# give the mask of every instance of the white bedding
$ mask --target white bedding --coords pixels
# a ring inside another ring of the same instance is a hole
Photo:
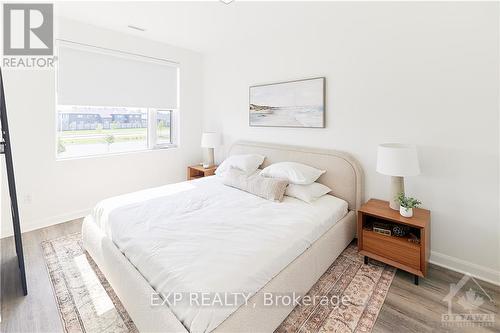
[[[234,188],[223,185],[218,177],[212,176],[189,182],[184,182],[137,192],[104,200],[97,205],[93,213],[94,221],[111,239],[156,291],[166,295],[171,292],[204,293],[243,293],[247,296],[253,295],[312,244],[317,239],[347,213],[347,202],[329,195],[324,196],[311,204],[287,196],[282,203],[271,202]],[[183,301],[170,305],[171,310],[190,332],[208,332],[214,329],[242,304],[243,298],[239,297],[237,304],[230,306],[193,306],[193,300],[188,302],[186,295]]]

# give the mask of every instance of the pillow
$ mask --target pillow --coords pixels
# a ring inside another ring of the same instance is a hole
[[[278,163],[275,163],[263,169],[260,174],[265,177],[278,178],[286,179],[292,184],[297,184],[306,185],[311,184],[317,180],[322,174],[326,172],[325,170],[320,170],[307,165],[295,162],[282,162]]]
[[[223,184],[248,192],[268,200],[280,202],[282,201],[288,182],[287,180],[272,178],[266,178],[256,174],[248,176],[243,172],[235,169],[230,169],[224,173]]]
[[[285,195],[299,199],[306,202],[311,203],[319,198],[324,195],[325,195],[331,191],[331,188],[319,183],[315,182],[308,185],[303,185],[291,184],[286,188]]]
[[[256,171],[263,162],[265,158],[265,156],[254,154],[243,154],[241,155],[233,155],[225,159],[219,166],[216,170],[214,174],[221,176],[226,172],[231,169],[237,169],[242,171],[248,175]]]

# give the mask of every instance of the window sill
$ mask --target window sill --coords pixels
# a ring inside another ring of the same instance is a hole
[[[111,157],[119,156],[124,155],[136,154],[147,153],[157,151],[161,151],[178,148],[178,145],[174,144],[168,145],[163,145],[148,149],[135,150],[120,152],[100,154],[81,156],[59,157],[56,155],[56,162],[63,161],[68,161],[86,159],[91,159]]]

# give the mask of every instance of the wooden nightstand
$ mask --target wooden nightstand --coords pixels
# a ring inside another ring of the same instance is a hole
[[[208,176],[214,175],[215,171],[218,167],[216,165],[208,167],[209,168],[204,168],[200,165],[195,165],[197,166],[188,166],[187,171],[187,180],[191,180]]]
[[[430,249],[430,211],[425,209],[413,208],[414,214],[412,218],[406,218],[400,215],[398,211],[391,209],[388,202],[371,198],[367,203],[362,206],[358,211],[357,233],[358,235],[358,248],[361,254],[365,256],[365,263],[367,263],[369,257],[414,274],[414,282],[418,286],[418,278],[426,276]],[[373,227],[374,224],[383,224],[406,226],[411,227],[409,232],[418,238],[418,242],[412,242],[409,235],[399,237],[392,235],[386,235],[374,232]]]

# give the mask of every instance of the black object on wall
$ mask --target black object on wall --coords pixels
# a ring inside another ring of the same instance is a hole
[[[3,79],[2,73],[0,68],[0,93],[1,97],[0,106],[0,115],[2,138],[3,139],[0,143],[0,153],[5,154],[6,167],[8,182],[11,205],[11,209],[13,225],[15,245],[18,260],[18,264],[20,271],[20,276],[23,294],[27,296],[27,287],[23,251],[19,215],[15,182],[14,171],[8,124],[4,92]]]

